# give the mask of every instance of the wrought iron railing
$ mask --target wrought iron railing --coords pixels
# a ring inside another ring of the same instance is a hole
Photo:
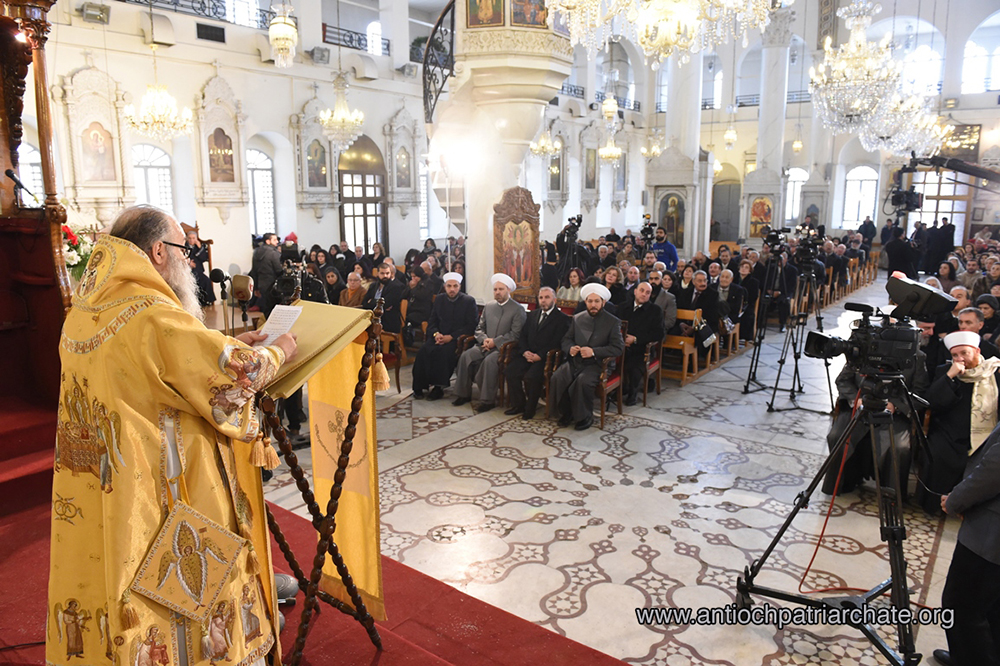
[[[663,101],[656,101],[655,112],[658,113],[666,113],[668,109],[668,104]]]
[[[701,101],[701,110],[708,110],[718,108],[715,106],[715,102],[714,98],[703,98]]]
[[[568,83],[563,83],[560,92],[561,95],[572,97],[580,99],[585,99],[585,89],[583,86],[579,86]]]
[[[323,39],[324,43],[362,51],[369,51],[369,40],[367,35],[324,23],[323,26]],[[381,38],[381,55],[391,55],[391,47],[390,40],[385,38]]]
[[[423,87],[425,122],[430,125],[433,121],[434,111],[449,78],[453,75],[454,67],[455,5],[455,0],[450,0],[439,16],[426,43],[423,61]]]
[[[806,90],[800,91],[788,91],[786,99],[786,104],[811,102],[811,94]],[[736,97],[736,107],[751,107],[760,105],[760,94],[754,94],[750,95],[740,95]]]
[[[269,10],[262,9],[252,0],[119,0],[131,4],[143,5],[147,7],[151,5],[157,9],[200,17],[258,29],[266,30],[275,13]]]
[[[640,102],[631,99],[615,96],[615,100],[618,102],[619,109],[639,112],[641,108]],[[595,101],[599,102],[603,102],[607,95],[603,92],[598,91],[595,95]]]

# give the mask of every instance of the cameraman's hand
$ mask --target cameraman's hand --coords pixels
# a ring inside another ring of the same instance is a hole
[[[291,333],[287,333],[277,337],[272,346],[276,346],[282,349],[285,354],[285,363],[292,361],[295,357],[297,353],[296,335]]]
[[[957,361],[953,361],[951,366],[947,372],[947,376],[952,379],[956,378],[964,373],[966,368],[964,363]]]

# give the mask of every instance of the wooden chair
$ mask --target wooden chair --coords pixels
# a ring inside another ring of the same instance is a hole
[[[661,394],[661,375],[663,344],[657,341],[653,341],[647,345],[644,358],[646,370],[643,383],[643,406],[647,406],[648,389],[649,379],[655,376],[656,392],[657,396]]]
[[[600,426],[603,430],[605,419],[607,396],[613,391],[617,391],[617,412],[620,416],[623,412],[623,394],[624,346],[622,354],[617,357],[606,357],[602,362],[601,372],[596,389],[597,397],[600,402],[601,415]],[[623,339],[627,333],[628,321],[621,321],[621,332]],[[610,365],[614,361],[615,367],[612,371]]]
[[[194,226],[181,222],[182,229],[186,237],[187,233],[194,231],[197,235],[198,240],[208,248],[208,274],[214,268],[212,256],[212,248],[214,241],[210,239],[205,239],[200,236],[199,226],[197,222]]]
[[[853,293],[860,288],[861,284],[859,261],[859,257],[854,257],[849,260],[848,267],[848,273],[850,281],[848,289],[849,293]]]
[[[833,300],[834,295],[833,274],[833,270],[831,266],[826,269],[826,280],[823,289],[823,294],[822,307],[824,308],[830,305]]]
[[[387,365],[393,365],[395,370],[395,376],[397,387],[397,393],[401,393],[400,378],[400,370],[402,365],[408,364],[407,352],[403,340],[402,332],[396,333],[387,332],[383,329],[380,338],[380,344],[383,356],[383,362]],[[399,314],[401,318],[401,322],[405,322],[408,300],[402,300],[399,307]]]
[[[516,341],[506,343],[499,348],[498,368],[498,380],[496,402],[497,405],[502,407],[506,406],[506,392],[505,369],[511,358],[514,349],[517,345]]]
[[[689,366],[691,380],[698,374],[698,361],[693,338],[684,336],[667,335],[662,345],[663,349],[680,351],[681,363],[679,370],[667,368],[663,360],[661,351],[661,376],[679,380],[682,387],[689,382]]]

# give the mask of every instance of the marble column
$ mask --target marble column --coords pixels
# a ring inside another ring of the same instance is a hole
[[[698,160],[701,120],[701,103],[703,88],[703,53],[692,54],[689,62],[683,65],[675,55],[663,66],[668,67],[668,80],[669,102],[666,117],[666,137],[683,155],[692,160]]]
[[[763,35],[757,157],[757,169],[769,169],[779,174],[783,166],[783,152],[784,148],[788,83],[788,65],[791,36],[791,27],[794,17],[794,11],[782,9],[774,13],[770,22]]]
[[[409,10],[407,0],[379,0],[379,18],[382,30],[382,37],[390,40],[392,64],[394,69],[406,65],[409,61],[410,32],[409,19]]]

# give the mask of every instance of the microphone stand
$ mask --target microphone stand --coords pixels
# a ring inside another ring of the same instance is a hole
[[[223,312],[223,331],[225,335],[229,336],[231,333],[227,312],[227,300],[226,281],[224,280],[220,283],[221,293],[221,297]]]
[[[248,305],[248,301],[242,300],[238,301],[241,311],[241,315],[243,326],[243,332],[245,333],[249,331],[249,327],[248,323],[249,321],[247,309]]]

